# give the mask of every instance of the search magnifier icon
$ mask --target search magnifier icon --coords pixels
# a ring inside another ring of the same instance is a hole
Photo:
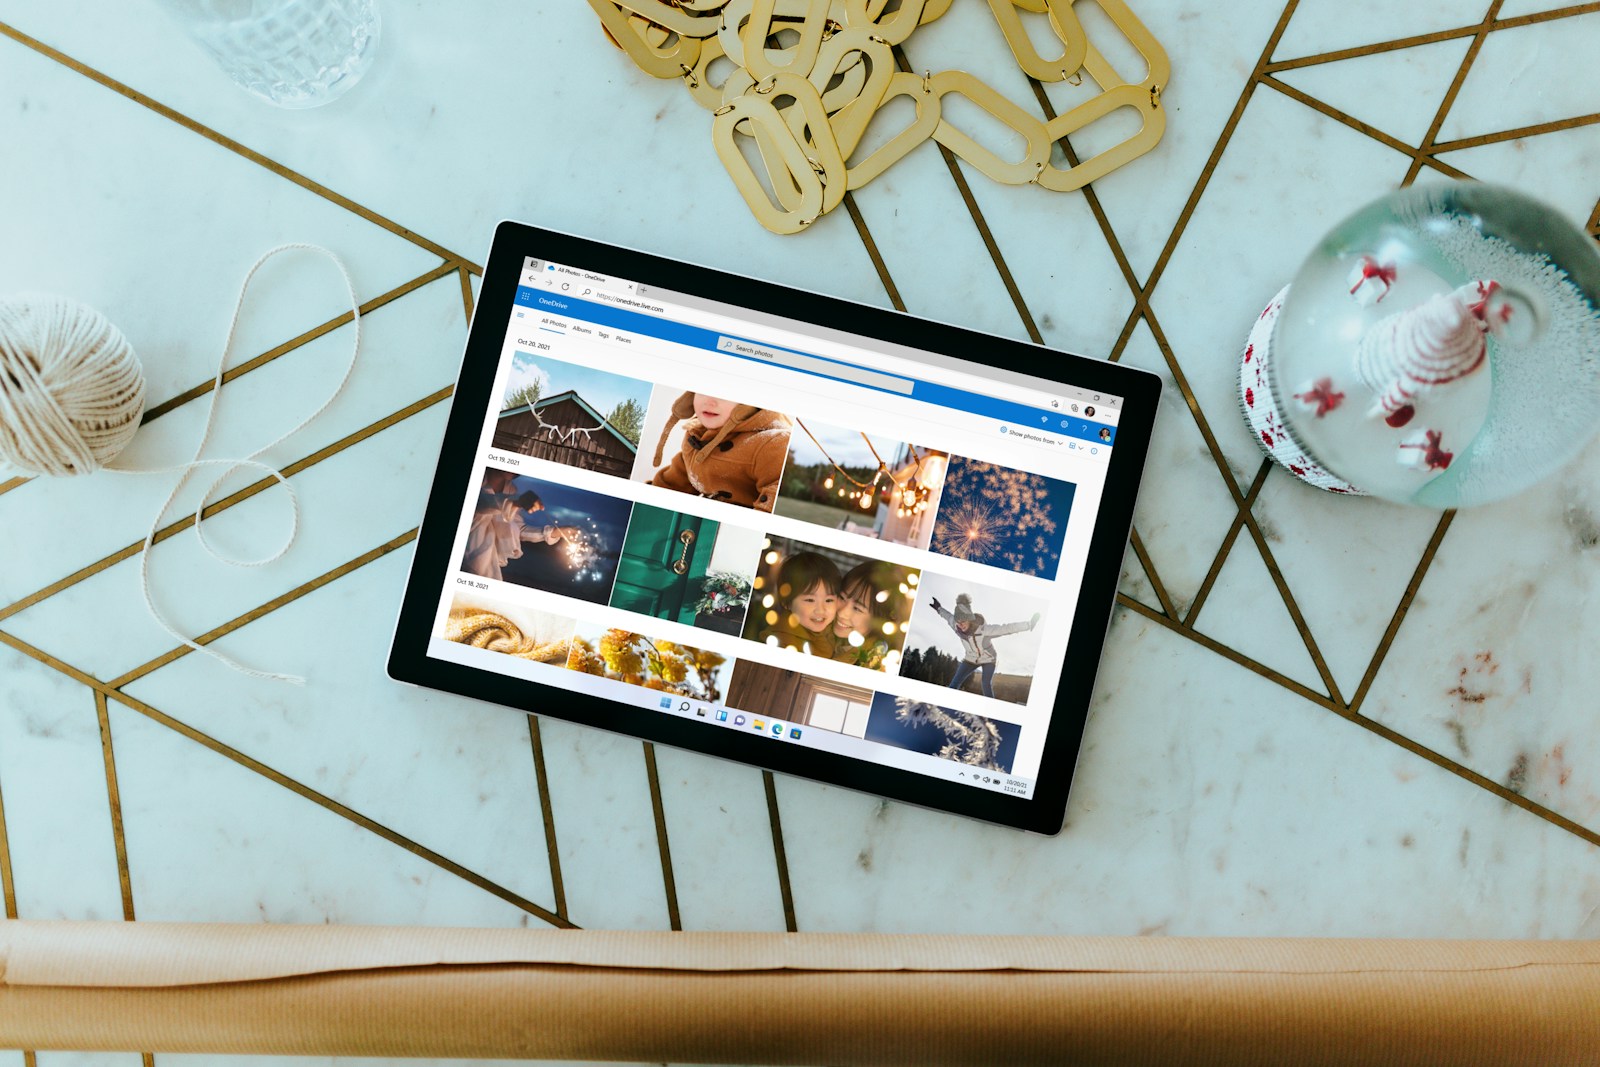
[[[688,701],[681,701],[678,710],[681,711],[688,711],[692,708]]]
[[[592,294],[592,289],[586,287],[581,295],[586,296]]]

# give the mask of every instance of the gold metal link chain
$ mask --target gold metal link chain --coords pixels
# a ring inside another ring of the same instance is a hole
[[[896,70],[894,47],[908,39],[917,27],[945,15],[954,0],[589,0],[607,36],[649,75],[682,80],[696,102],[713,113],[712,145],[756,219],[775,233],[797,233],[842,202],[845,192],[868,184],[926,140],[934,140],[993,180],[1007,184],[1034,184],[1056,192],[1076,190],[1153,149],[1165,130],[1161,95],[1170,78],[1170,62],[1164,49],[1123,0],[1093,0],[1145,62],[1145,77],[1135,84],[1124,79],[1089,38],[1071,0],[987,0],[992,13],[1022,72],[1037,82],[1080,82],[1086,73],[1100,89],[1099,94],[1046,122],[968,71],[950,70],[918,75]],[[1117,144],[1065,168],[1051,162],[1054,144],[1124,108],[1138,116],[1141,128]],[[941,102],[946,96],[960,96],[1020,137],[1024,149],[1018,158],[1005,158],[950,121]],[[912,122],[860,159],[854,159],[875,116],[900,96],[914,102]],[[1043,54],[1024,22],[1024,15],[1045,15],[1061,49],[1058,55]],[[712,66],[721,59],[734,66],[718,85],[712,82]],[[744,145],[751,145],[764,173],[759,173]]]

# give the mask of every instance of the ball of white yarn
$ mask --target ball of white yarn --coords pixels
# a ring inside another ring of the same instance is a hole
[[[0,465],[31,474],[63,475],[93,473],[125,448],[138,427],[144,410],[146,386],[141,366],[126,337],[98,311],[72,300],[48,294],[0,298]]]

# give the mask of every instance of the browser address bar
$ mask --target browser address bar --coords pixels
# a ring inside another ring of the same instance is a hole
[[[666,310],[663,305],[639,298],[629,293],[621,293],[605,289],[591,289],[586,287],[578,293],[581,299],[590,299],[606,304],[657,315],[664,315]]]
[[[914,383],[910,380],[822,358],[770,347],[725,336],[718,336],[717,350],[787,368],[826,376],[908,395],[912,393]]]
[[[914,380],[862,368],[849,363],[760,344],[719,334],[717,345],[719,351],[757,360],[767,364],[869,386],[906,395],[913,394]],[[574,291],[573,295],[608,305],[671,319],[678,322],[716,329],[727,324],[726,317],[702,313],[673,304],[653,303],[650,298],[594,286],[584,286]]]

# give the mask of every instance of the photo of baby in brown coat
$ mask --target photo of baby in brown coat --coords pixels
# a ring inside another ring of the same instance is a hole
[[[772,512],[789,449],[791,419],[782,413],[692,391],[683,392],[668,404],[663,402],[664,387],[656,387],[644,439],[651,440],[651,428],[656,430],[653,457],[642,453],[633,473],[634,479],[662,487],[765,512]],[[676,433],[679,441],[667,460],[668,446]]]

